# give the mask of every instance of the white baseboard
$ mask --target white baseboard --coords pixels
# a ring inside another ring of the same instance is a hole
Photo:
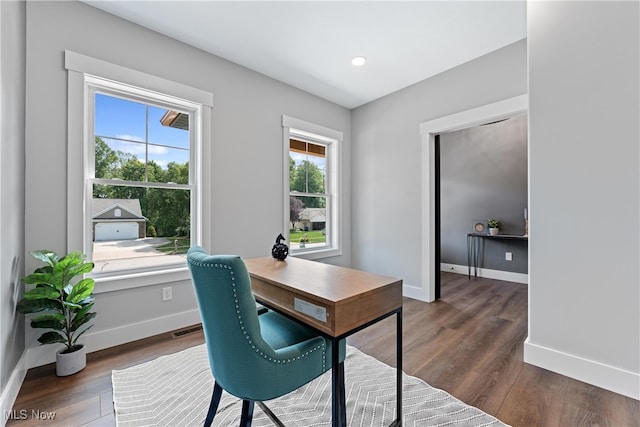
[[[424,288],[412,286],[403,283],[403,296],[421,301],[429,302],[433,302],[433,300],[429,300],[426,290]]]
[[[87,353],[92,352],[123,344],[196,324],[201,322],[200,314],[198,309],[196,309],[157,318],[151,319],[106,330],[94,332],[87,332],[81,340],[87,347]],[[26,365],[27,369],[55,362],[55,354],[58,348],[54,345],[39,345],[35,347],[31,347],[26,350]]]
[[[483,268],[478,268],[477,273],[478,277],[481,277],[507,281],[518,283],[528,284],[528,274],[517,273]],[[433,302],[435,299],[430,299],[426,288],[411,286],[405,283],[403,285],[403,296],[414,299],[427,302]],[[468,275],[469,270],[467,266],[444,263],[441,263],[441,271],[451,272],[457,274]]]
[[[20,358],[13,371],[6,386],[3,390],[0,398],[0,402],[2,417],[0,425],[5,426],[8,420],[8,415],[13,408],[14,405],[27,372],[26,361],[26,350]]]
[[[524,361],[530,364],[606,389],[635,399],[640,400],[640,374],[624,370],[544,347],[533,343],[527,338],[524,348]]]
[[[528,284],[528,274],[519,273],[497,270],[482,268],[478,268],[477,272],[477,276],[480,277],[513,282],[519,283]],[[441,263],[441,271],[451,272],[454,273],[468,275],[469,269],[466,265],[458,265],[445,263]],[[471,271],[472,278],[474,275],[474,270],[472,266]]]

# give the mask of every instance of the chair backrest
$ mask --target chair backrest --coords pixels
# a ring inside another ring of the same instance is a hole
[[[200,309],[212,373],[222,388],[239,397],[256,382],[254,369],[258,369],[265,355],[273,357],[275,351],[263,340],[260,330],[260,325],[256,309],[256,302],[251,290],[250,278],[245,265],[241,258],[235,255],[208,255],[202,247],[194,246],[188,251],[187,259]]]

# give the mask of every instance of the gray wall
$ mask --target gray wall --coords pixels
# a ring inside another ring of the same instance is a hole
[[[640,126],[640,11],[639,2],[528,2],[530,183],[530,256],[529,337],[525,355],[528,361],[594,381],[589,375],[602,369],[613,382],[628,384],[627,390],[635,389],[635,397],[640,399],[640,227]],[[584,369],[584,359],[597,365],[598,369]],[[575,357],[571,364],[566,363],[566,354]]]
[[[82,3],[63,2],[27,2],[27,9],[26,216],[27,228],[25,242],[27,250],[46,248],[62,252],[79,248],[67,248],[67,163],[67,76],[63,60],[66,49],[208,91],[214,94],[212,137],[213,164],[204,165],[212,170],[211,193],[203,196],[210,199],[213,207],[212,242],[214,252],[239,254],[244,257],[268,256],[276,235],[283,230],[283,134],[281,116],[285,114],[344,132],[343,163],[348,166],[351,162],[350,137],[351,131],[349,110],[113,16]],[[197,309],[190,281],[173,284],[173,301],[161,302],[161,285],[98,294],[96,298],[96,323],[90,334],[121,328],[123,337],[129,326],[164,318],[168,329],[184,326],[170,322],[171,316]],[[343,256],[328,260],[335,264],[350,265],[350,183],[349,167],[343,170],[344,224]],[[29,329],[29,345],[33,345],[33,331]],[[29,259],[28,272],[36,265]]]
[[[523,40],[353,110],[352,119],[353,160],[352,164],[353,194],[352,198],[353,210],[352,258],[354,267],[403,279],[407,285],[420,287],[422,279],[421,235],[422,179],[420,123],[433,119],[516,96],[526,93],[526,42]]]
[[[24,186],[24,144],[25,102],[24,98],[25,84],[25,4],[21,2],[11,2],[1,1],[0,6],[0,79],[0,122],[1,126],[0,145],[0,301],[0,390],[5,391],[9,379],[15,368],[24,348],[24,323],[23,316],[15,312],[15,304],[21,295],[22,287],[19,280],[24,274],[24,205],[25,201]]]
[[[501,220],[500,234],[524,235],[524,209],[527,205],[528,196],[527,177],[527,115],[523,114],[500,122],[442,134],[440,140],[441,214],[441,261],[448,264],[467,265],[467,253],[466,234],[473,231],[472,224],[478,221],[485,223],[492,217]],[[484,248],[480,266],[490,269],[522,273],[527,273],[528,260],[527,241],[489,240],[480,241]],[[504,260],[507,251],[512,253],[512,261]]]

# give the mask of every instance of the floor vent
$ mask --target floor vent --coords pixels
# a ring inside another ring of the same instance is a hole
[[[202,325],[198,324],[200,325],[196,325],[176,331],[172,334],[173,338],[177,338],[193,333],[200,331],[202,331]]]

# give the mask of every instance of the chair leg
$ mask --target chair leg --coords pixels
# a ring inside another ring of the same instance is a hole
[[[243,400],[242,412],[240,424],[240,427],[251,427],[254,408],[254,401],[250,400]]]
[[[212,397],[207,415],[204,424],[205,427],[210,427],[211,425],[219,405],[222,393],[222,389],[217,382],[215,382]]]
[[[264,413],[268,416],[275,426],[280,427],[285,427],[284,425],[277,417],[264,403],[260,401],[256,401],[257,404]]]

